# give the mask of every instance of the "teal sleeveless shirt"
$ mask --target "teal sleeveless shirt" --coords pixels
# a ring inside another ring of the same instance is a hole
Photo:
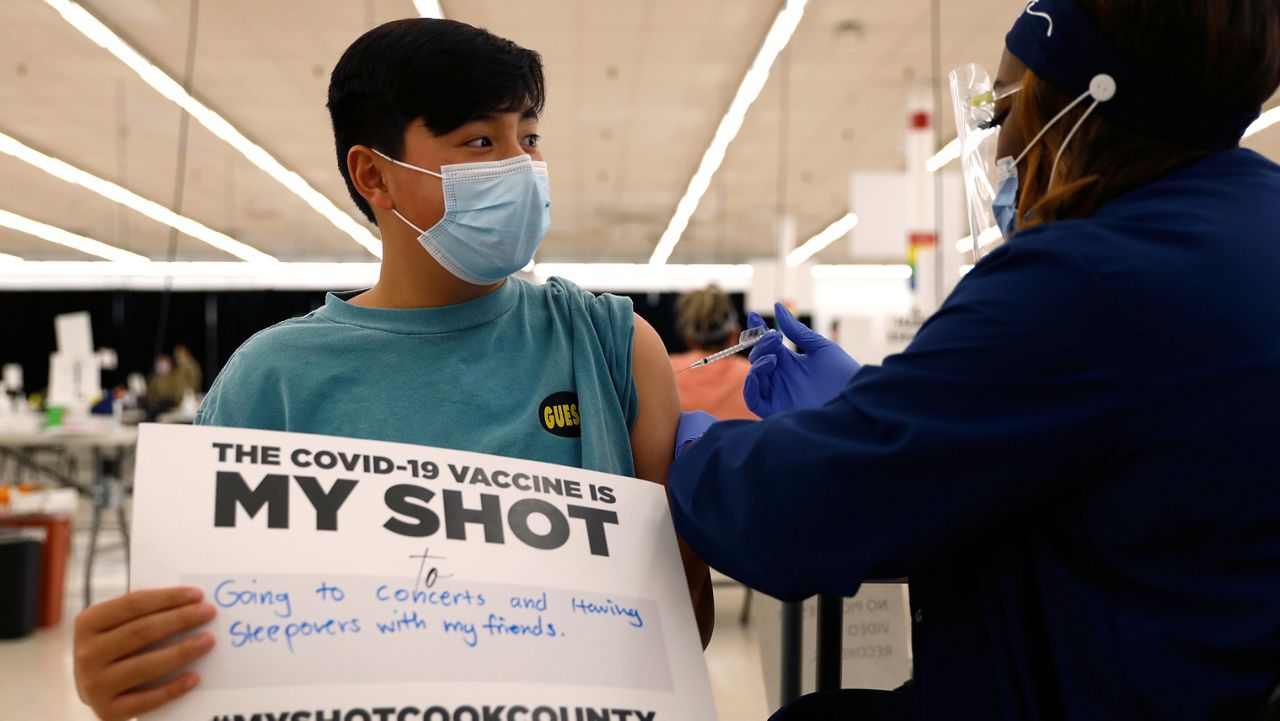
[[[312,433],[419,444],[544,461],[628,476],[635,475],[629,435],[639,406],[631,368],[634,321],[631,300],[609,295],[595,296],[558,277],[540,286],[513,277],[495,291],[474,301],[438,308],[398,310],[364,308],[345,301],[357,293],[329,294],[323,307],[303,317],[282,322],[253,336],[233,354],[199,409],[196,424]]]

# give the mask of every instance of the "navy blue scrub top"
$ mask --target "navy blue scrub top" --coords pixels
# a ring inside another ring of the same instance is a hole
[[[686,451],[671,470],[669,485],[676,528],[710,565],[773,596],[792,601],[817,593],[854,594],[864,579],[908,576],[914,621],[915,693],[921,719],[1249,719],[1280,679],[1280,167],[1249,150],[1222,151],[1115,200],[1088,217],[1029,229],[985,258],[963,280],[905,352],[861,370],[839,397],[820,409],[719,424]]]

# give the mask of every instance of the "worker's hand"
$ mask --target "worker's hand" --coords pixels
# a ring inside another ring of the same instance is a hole
[[[763,418],[782,412],[819,407],[836,396],[849,382],[860,368],[859,364],[836,344],[798,321],[782,304],[775,305],[777,322],[782,334],[770,332],[754,347],[750,355],[752,366],[744,384],[743,397],[751,411]],[[748,317],[748,328],[766,326],[759,314],[751,313]],[[792,351],[783,345],[782,335],[794,342],[800,353]]]
[[[708,413],[702,411],[682,412],[677,429],[675,449],[675,457],[678,458],[684,449],[703,435],[718,419]]]
[[[199,589],[181,587],[138,591],[86,608],[75,620],[74,665],[76,685],[80,697],[103,721],[123,721],[158,708],[190,691],[199,682],[196,673],[186,672],[155,687],[146,687],[207,653],[215,645],[212,633],[198,633],[177,643],[157,646],[175,635],[208,623],[217,613],[212,605],[201,602],[202,594]]]

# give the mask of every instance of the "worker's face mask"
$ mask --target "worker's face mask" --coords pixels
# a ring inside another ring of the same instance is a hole
[[[375,153],[399,166],[441,178],[445,212],[440,221],[425,231],[393,209],[396,216],[419,233],[418,241],[445,269],[465,282],[480,285],[496,283],[526,266],[531,261],[548,229],[550,221],[550,190],[546,163],[524,155],[500,161],[444,165],[439,173],[398,161],[375,149]]]
[[[1013,235],[1016,228],[1016,218],[1019,182],[1017,166],[1013,158],[1007,157],[997,160],[997,183],[996,192],[991,206],[996,224],[1000,231],[1002,239],[1006,240]]]
[[[1048,121],[1016,157],[995,158],[999,128],[1003,119],[996,116],[996,102],[1021,90],[1020,85],[993,90],[990,74],[975,63],[954,70],[949,76],[964,178],[974,261],[980,260],[983,246],[1001,239],[1008,240],[1016,230],[1019,182],[1018,165],[1029,151],[1058,120],[1086,99],[1094,100],[1077,121],[1056,154],[1050,175],[1050,189],[1063,152],[1080,126],[1099,104],[1112,98],[1116,90],[1115,82],[1109,75],[1101,74],[1094,78],[1089,88]]]

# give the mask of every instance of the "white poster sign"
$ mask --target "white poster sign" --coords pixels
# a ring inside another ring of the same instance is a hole
[[[135,486],[132,588],[197,585],[217,607],[214,650],[193,667],[203,679],[194,692],[148,718],[281,721],[660,721],[714,719],[715,712],[664,490],[656,484],[546,463],[402,444],[239,429],[147,425],[141,430]]]

